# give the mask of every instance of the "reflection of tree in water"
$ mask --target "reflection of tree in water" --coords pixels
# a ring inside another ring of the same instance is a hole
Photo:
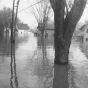
[[[11,44],[11,64],[10,62],[11,70],[11,76],[10,81],[11,83],[10,84],[12,88],[18,88],[18,80],[16,72],[16,65],[15,52],[15,44]],[[14,51],[14,52],[13,53],[13,51]]]
[[[49,88],[53,85],[50,84],[52,84],[53,76],[53,66],[50,61],[50,58],[47,57],[46,48],[45,44],[45,40],[41,39],[41,46],[38,47],[37,51],[35,51],[33,57],[32,55],[31,59],[28,59],[27,62],[28,63],[25,69],[26,70],[28,71],[29,69],[33,74],[33,75],[37,76],[40,82],[41,84],[41,81],[44,87],[45,88]]]
[[[7,35],[4,39],[4,46],[6,46],[2,49],[4,49],[3,53],[5,57],[6,54],[6,56],[10,56],[11,51],[10,53],[11,49],[11,46],[10,48],[11,44],[10,37],[8,33]]]
[[[11,50],[9,50],[10,48],[9,49],[10,45],[9,37],[7,38],[8,37],[5,38],[3,34],[0,38],[0,55],[2,56],[7,55],[7,52]],[[9,55],[10,55],[10,54],[9,53]]]
[[[34,71],[33,73],[39,77],[39,79],[43,80],[44,87],[46,88],[51,86],[53,74],[52,71],[53,73],[53,68],[50,64],[50,62],[48,58],[47,59],[46,46],[46,39],[45,38],[41,38],[41,44],[38,49],[38,56],[37,57],[35,66]]]
[[[76,88],[75,83],[75,79],[74,81],[75,77],[75,73],[76,74],[74,70],[74,66],[73,68],[72,63],[69,62],[69,66],[67,67],[69,67],[68,72],[68,79],[69,87],[72,88]]]
[[[53,84],[53,88],[71,88],[73,87],[69,87],[68,82],[68,66],[64,65],[66,66],[62,65],[54,65],[54,73]],[[75,87],[74,86],[74,88],[75,88]]]
[[[27,42],[27,41],[29,37],[29,35],[27,34],[22,35],[24,36],[19,36],[19,34],[16,34],[16,39],[15,37],[16,41],[16,44],[23,43],[23,42]]]
[[[0,36],[0,56],[5,56],[9,57],[11,53],[11,46],[10,48],[11,44],[11,38],[9,33],[6,34],[5,32],[4,35]],[[25,34],[24,36],[19,36],[19,34],[16,34],[15,41],[16,39],[15,44],[17,50],[19,44],[25,42],[27,42],[28,38],[29,38],[28,35]]]
[[[0,36],[0,56],[5,56],[9,57],[11,53],[11,47],[9,46],[11,46],[10,42],[11,44],[10,40],[10,36],[8,32],[7,35],[5,32],[4,34],[1,38]]]
[[[45,39],[42,37],[41,36],[37,37],[38,39],[38,46],[41,47],[42,43],[42,41],[46,40],[45,41],[46,46],[54,46],[54,37],[52,36],[45,37]]]

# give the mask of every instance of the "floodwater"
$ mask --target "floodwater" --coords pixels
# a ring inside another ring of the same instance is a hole
[[[72,43],[70,49],[69,60],[69,64],[64,66],[62,65],[54,65],[54,40],[53,36],[49,36],[45,39],[42,38],[38,36],[34,36],[34,34],[30,33],[26,33],[28,34],[16,34],[16,38],[15,44],[10,45],[10,36],[9,34],[2,36],[0,36],[0,88],[88,88],[88,41],[82,41],[84,42],[79,41],[75,38],[72,39]]]

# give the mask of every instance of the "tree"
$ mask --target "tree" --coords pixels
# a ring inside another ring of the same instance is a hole
[[[9,13],[11,13],[11,9],[9,8],[4,7],[1,11],[0,9],[0,27],[2,32],[5,26],[6,30],[9,24],[9,21],[10,17],[8,16],[12,15]]]
[[[37,4],[36,5],[31,7],[31,11],[36,19],[38,24],[38,28],[42,34],[43,34],[46,26],[49,19],[50,14],[52,11],[51,6],[49,2],[49,0],[35,0],[34,1],[39,3]]]
[[[87,0],[50,0],[50,2],[52,6],[54,13],[55,30],[55,61],[54,59],[55,64],[67,64],[68,62],[69,50],[71,42],[71,39],[74,31],[76,27],[76,25],[78,22],[80,18],[81,17],[85,7]]]
[[[12,15],[11,11],[12,12],[10,8],[8,8],[4,7],[2,11],[3,13],[3,25],[6,29],[9,28],[10,25],[9,22],[11,19],[11,13]]]
[[[3,28],[3,22],[2,21],[3,15],[1,10],[0,12],[0,36],[2,34],[3,30],[4,26]]]
[[[4,30],[3,30],[5,28],[7,29],[7,28],[10,28],[11,27],[11,20],[12,18],[11,17],[12,17],[12,11],[11,8],[4,7],[2,10],[0,10],[0,33],[2,33]],[[19,18],[17,18],[17,23],[21,22]],[[15,17],[14,17],[14,20],[15,20]],[[15,15],[16,16],[16,15]]]

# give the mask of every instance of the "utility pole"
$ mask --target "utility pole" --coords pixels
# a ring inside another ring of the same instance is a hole
[[[13,4],[12,11],[12,16],[11,29],[11,43],[13,43],[13,33],[14,21],[14,8],[15,0],[13,0]]]
[[[13,49],[13,43],[12,45],[13,41],[13,33],[14,21],[14,8],[15,0],[13,0],[12,12],[12,16],[11,29],[11,64],[12,66],[13,62],[13,51],[12,53]],[[11,66],[11,78],[13,78],[14,74],[13,76],[13,69],[12,68],[14,67]],[[12,86],[12,85],[11,84],[11,86]]]
[[[16,11],[15,22],[14,34],[14,42],[15,40],[15,32],[16,28],[17,20],[18,8],[20,0],[17,1],[17,5],[16,8],[17,6]]]

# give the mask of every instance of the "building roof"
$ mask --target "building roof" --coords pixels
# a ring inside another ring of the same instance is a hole
[[[26,24],[21,23],[17,24],[17,29],[20,30],[29,30],[30,29],[28,25]]]
[[[46,26],[47,30],[51,30],[54,29],[54,23],[50,24],[47,24],[47,28]]]
[[[85,29],[88,29],[88,24],[84,24],[79,30],[83,32]]]
[[[83,31],[84,31],[84,30],[87,25],[85,24],[78,30]]]

